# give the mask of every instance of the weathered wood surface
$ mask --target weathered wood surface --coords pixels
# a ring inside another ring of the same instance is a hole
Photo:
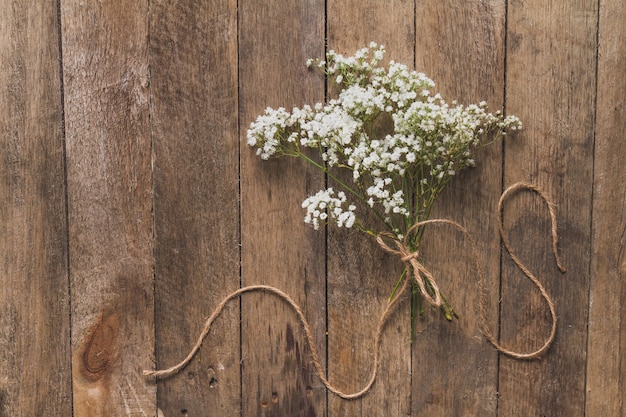
[[[65,200],[62,99],[59,60],[57,9],[51,2],[33,7],[25,7],[19,2],[5,1],[0,8],[0,416],[71,415],[70,334],[67,256],[68,252]]]
[[[317,0],[262,1],[248,0],[239,2],[239,61],[241,160],[241,286],[265,284],[274,286],[286,292],[301,306],[313,330],[316,346],[323,358],[325,354],[326,309],[325,304],[325,235],[304,224],[301,203],[308,195],[323,187],[324,175],[298,160],[283,160],[261,161],[246,143],[246,131],[250,122],[268,106],[287,108],[324,100],[324,77],[307,70],[304,64],[310,56],[318,56],[324,52],[324,2]],[[324,416],[326,392],[316,375],[302,331],[294,313],[281,299],[262,293],[243,295],[241,311],[241,361],[242,371],[241,398],[243,415],[274,416]]]
[[[182,354],[192,346],[215,305],[229,293],[239,287],[238,143],[237,50],[236,1],[226,0],[207,2],[189,2],[173,8],[170,1],[151,2],[150,49],[154,189],[156,362],[158,367],[168,367],[180,361]],[[165,416],[204,416],[209,409],[212,415],[236,415],[240,407],[239,305],[233,301],[208,337],[207,344],[198,354],[198,358],[175,377],[158,382],[158,406]]]
[[[141,375],[142,369],[154,367],[154,293],[151,140],[150,130],[147,4],[131,0],[112,3],[84,3],[68,0],[60,5],[62,34],[68,206],[72,345],[73,409],[75,416],[152,415],[156,412],[156,386]]]
[[[626,136],[626,24],[626,2],[600,2],[597,84],[597,99],[595,123],[596,133],[595,137],[591,256],[591,283],[590,290],[586,392],[586,416],[626,416],[626,206]]]
[[[529,415],[605,417],[626,415],[625,250],[625,189],[626,7],[620,2],[558,2],[493,0],[478,2],[392,0],[387,2],[342,0],[169,2],[163,1],[82,2],[62,0],[34,5],[6,0],[0,9],[0,415],[258,416]],[[435,207],[434,216],[456,220],[467,227],[477,241],[488,285],[489,321],[505,345],[517,350],[535,349],[549,333],[547,305],[500,248],[495,208],[503,187],[524,179],[544,188],[557,205],[561,251],[568,273],[560,274],[552,257],[546,205],[532,192],[515,194],[505,206],[504,220],[514,248],[556,300],[559,323],[556,342],[541,360],[517,361],[498,354],[478,331],[477,284],[470,248],[463,238],[445,225],[428,229],[421,254],[461,316],[451,324],[430,308],[418,322],[416,340],[410,344],[410,305],[404,301],[384,331],[378,380],[363,399],[346,401],[326,392],[315,372],[299,321],[285,302],[265,293],[249,293],[227,306],[196,358],[178,375],[158,383],[141,375],[141,370],[172,365],[187,355],[205,320],[224,296],[243,285],[270,284],[287,292],[303,307],[331,382],[344,391],[360,390],[371,373],[374,330],[401,265],[372,240],[346,230],[315,231],[302,222],[301,200],[324,185],[324,176],[295,160],[260,161],[244,141],[247,126],[267,106],[298,106],[323,100],[327,94],[324,77],[303,67],[307,57],[321,57],[326,48],[349,54],[373,40],[387,45],[388,59],[404,62],[433,77],[445,98],[463,103],[481,101],[523,118],[524,132],[481,150],[475,168],[456,177]]]
[[[529,192],[516,195],[505,205],[504,220],[512,243],[520,258],[544,284],[556,303],[559,323],[555,343],[541,361],[522,361],[502,357],[499,374],[499,412],[504,415],[584,416],[587,327],[589,292],[591,206],[593,186],[593,157],[596,54],[597,1],[565,2],[548,4],[542,1],[510,2],[508,12],[506,110],[521,117],[526,126],[515,141],[507,141],[505,149],[504,179],[505,185],[524,180],[537,184],[552,198],[557,207],[561,251],[568,274],[560,274],[551,251],[550,224],[545,203]],[[538,348],[549,333],[550,319],[548,307],[535,288],[519,271],[505,254],[503,260],[502,282],[501,337],[503,344],[530,351]]]

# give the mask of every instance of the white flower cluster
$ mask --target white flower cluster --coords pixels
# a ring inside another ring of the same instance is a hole
[[[341,191],[337,193],[336,198],[333,188],[329,188],[325,190],[321,190],[314,195],[309,197],[302,202],[302,207],[306,209],[305,223],[312,224],[315,229],[319,229],[321,220],[324,224],[329,217],[336,222],[337,226],[351,228],[356,220],[354,212],[357,206],[349,205],[346,210],[342,207],[347,200],[345,193]]]
[[[488,113],[486,103],[465,106],[446,103],[439,94],[431,95],[435,83],[424,75],[392,61],[386,69],[378,65],[384,56],[384,47],[373,43],[348,58],[331,51],[327,52],[326,61],[308,60],[307,65],[323,69],[339,88],[338,97],[325,104],[319,103],[312,107],[307,105],[288,112],[284,108],[268,109],[252,123],[247,133],[249,145],[256,147],[258,155],[264,159],[285,155],[300,157],[315,165],[373,210],[389,228],[399,234],[428,214],[435,197],[451,177],[464,168],[473,166],[472,151],[487,139],[494,140],[507,132],[521,128],[521,122],[515,117]],[[335,194],[330,187],[305,200],[303,207],[307,209],[305,221],[318,228],[321,221],[333,220],[340,226],[350,227],[356,223],[355,205],[348,202],[343,192]],[[352,186],[341,181],[334,175],[337,169],[346,169],[352,172]],[[301,150],[305,147],[318,149],[321,161],[317,162]]]

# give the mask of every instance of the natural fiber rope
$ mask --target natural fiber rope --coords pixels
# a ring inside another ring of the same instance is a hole
[[[416,251],[412,252],[409,246],[409,236],[420,227],[429,223],[440,222],[450,222],[446,220],[432,220],[419,222],[409,228],[402,242],[398,241],[394,235],[388,232],[379,233],[375,239],[381,248],[391,254],[399,256],[406,266],[408,274],[414,279],[418,286],[422,297],[435,307],[440,307],[443,303],[440,291],[431,273],[418,261],[419,253]],[[385,243],[384,238],[388,238],[394,240],[397,250],[393,249]],[[433,293],[432,297],[426,287],[425,280],[429,283]]]
[[[386,307],[380,319],[375,336],[374,351],[374,360],[372,373],[368,382],[363,389],[357,392],[350,394],[345,393],[332,385],[325,376],[321,362],[314,341],[311,329],[301,309],[295,301],[286,293],[274,287],[265,285],[254,285],[241,288],[224,298],[207,320],[198,340],[185,359],[178,364],[166,369],[158,371],[143,371],[143,375],[159,378],[166,378],[177,373],[188,364],[200,348],[214,321],[220,314],[228,302],[246,292],[262,291],[271,293],[279,297],[292,307],[303,326],[306,338],[311,350],[311,354],[314,366],[320,379],[327,389],[340,397],[346,399],[354,399],[362,396],[369,390],[375,381],[379,362],[380,341],[383,329],[389,315],[399,299],[401,294],[404,293],[407,287],[408,279],[395,298]]]
[[[553,245],[553,251],[558,268],[562,273],[567,271],[560,259],[557,248],[558,238],[556,217],[554,204],[538,186],[529,183],[519,182],[512,185],[505,190],[500,199],[498,205],[498,225],[500,234],[504,245],[511,258],[517,266],[532,282],[539,290],[549,307],[551,315],[552,324],[549,336],[541,347],[534,351],[529,353],[521,353],[509,350],[501,345],[493,335],[487,325],[484,288],[484,280],[481,276],[481,284],[479,302],[483,332],[491,344],[499,351],[517,359],[534,359],[540,357],[551,345],[556,335],[557,323],[557,316],[554,302],[547,292],[544,286],[535,276],[520,260],[513,250],[507,235],[504,231],[502,220],[503,214],[503,204],[506,199],[516,191],[527,189],[535,192],[546,202],[551,220],[551,230]]]
[[[408,246],[408,235],[419,227],[429,224],[448,224],[460,230],[470,244],[478,273],[480,290],[479,302],[482,330],[489,341],[500,352],[519,359],[530,359],[539,357],[551,344],[555,337],[557,320],[554,303],[539,280],[525,267],[514,253],[504,232],[501,218],[503,201],[516,190],[527,189],[537,192],[547,203],[552,223],[553,249],[560,270],[565,271],[557,252],[557,238],[556,217],[553,204],[538,187],[531,184],[519,182],[509,187],[501,196],[498,206],[499,219],[498,224],[504,245],[515,263],[537,287],[548,304],[552,315],[552,327],[550,335],[542,347],[532,353],[521,353],[510,350],[502,346],[493,335],[488,326],[485,302],[484,279],[475,243],[468,231],[457,222],[444,219],[433,219],[420,222],[410,228],[402,243],[389,233],[384,232],[378,235],[376,240],[383,250],[400,257],[405,264],[409,273],[401,288],[387,305],[380,318],[374,338],[374,362],[370,377],[364,388],[354,393],[346,393],[333,386],[326,377],[314,341],[311,328],[298,304],[286,293],[274,287],[266,285],[254,285],[241,288],[233,292],[223,299],[208,319],[196,343],[187,356],[178,364],[160,371],[144,371],[143,375],[159,378],[165,378],[177,373],[189,363],[200,348],[214,321],[231,300],[247,292],[263,291],[274,294],[292,307],[304,329],[305,336],[310,347],[313,364],[320,379],[327,389],[342,398],[347,399],[359,398],[369,390],[375,381],[380,361],[379,357],[381,338],[387,319],[408,287],[411,280],[415,280],[423,297],[431,304],[438,307],[443,303],[440,291],[432,275],[418,260],[418,252],[412,252]],[[397,249],[393,249],[385,243],[384,238],[389,238],[395,241]],[[432,294],[427,290],[425,279],[431,289]]]

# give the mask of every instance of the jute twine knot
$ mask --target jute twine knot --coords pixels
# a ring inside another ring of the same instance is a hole
[[[432,275],[419,260],[419,250],[411,250],[410,245],[410,236],[427,222],[419,222],[409,229],[401,242],[392,234],[388,232],[382,232],[377,235],[376,240],[380,247],[388,253],[398,256],[406,266],[407,270],[418,286],[422,297],[433,306],[438,307],[442,306],[443,302],[439,288]],[[392,239],[398,249],[394,249],[385,243],[385,238]],[[430,292],[427,288],[427,282]]]
[[[144,375],[159,378],[166,378],[179,372],[193,359],[209,332],[212,324],[229,302],[245,293],[258,291],[273,294],[288,304],[294,311],[304,330],[305,336],[311,350],[312,361],[319,378],[328,390],[345,399],[354,399],[363,396],[371,387],[375,381],[380,362],[379,357],[381,337],[385,325],[391,313],[409,286],[412,279],[416,282],[424,299],[437,308],[443,305],[443,301],[439,288],[432,275],[419,260],[419,251],[410,249],[409,236],[420,227],[430,224],[448,224],[459,230],[469,243],[478,274],[480,292],[479,303],[481,329],[490,343],[500,352],[518,359],[532,359],[540,357],[550,346],[556,335],[557,317],[554,303],[543,285],[522,263],[512,249],[508,237],[504,232],[502,221],[503,202],[514,192],[525,189],[536,192],[547,204],[552,224],[553,252],[560,271],[566,272],[557,252],[557,225],[554,205],[540,188],[532,184],[521,182],[508,187],[502,195],[498,204],[498,224],[503,243],[514,262],[539,290],[549,307],[552,319],[552,326],[549,336],[541,347],[533,352],[523,353],[511,350],[501,345],[488,326],[487,321],[484,278],[475,243],[468,231],[456,222],[444,219],[425,220],[412,226],[402,241],[390,233],[386,232],[381,233],[375,238],[382,249],[399,257],[410,271],[404,279],[401,288],[386,306],[380,317],[374,338],[374,357],[371,374],[363,389],[353,393],[346,393],[332,385],[326,377],[315,344],[311,328],[298,304],[286,293],[272,286],[262,285],[247,286],[234,291],[222,300],[207,320],[195,345],[184,359],[178,364],[166,369],[157,371],[143,371]],[[396,250],[386,243],[385,239],[395,241]]]

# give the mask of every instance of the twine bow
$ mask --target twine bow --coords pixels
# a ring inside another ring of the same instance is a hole
[[[380,247],[387,252],[393,255],[397,255],[405,264],[410,277],[415,281],[419,288],[422,297],[432,305],[436,307],[441,307],[443,302],[440,290],[432,275],[419,260],[419,250],[412,251],[410,245],[410,236],[422,226],[439,220],[428,220],[417,223],[410,228],[408,230],[402,241],[398,240],[394,235],[388,232],[381,232],[376,236],[376,240]],[[398,249],[394,249],[385,242],[385,238],[392,239]]]

